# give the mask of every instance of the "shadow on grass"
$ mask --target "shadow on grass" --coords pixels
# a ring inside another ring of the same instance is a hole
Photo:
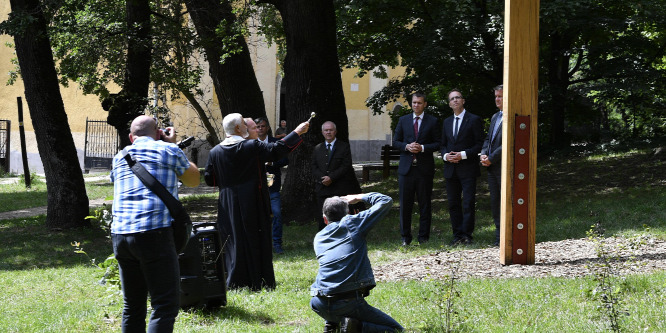
[[[253,325],[269,325],[274,323],[276,321],[268,314],[260,311],[254,312],[249,312],[243,307],[232,304],[228,304],[227,306],[210,309],[194,309],[189,311],[201,318],[210,318],[215,319],[220,318],[224,318],[224,320],[238,320]]]
[[[71,242],[78,241],[91,258],[95,258],[98,262],[102,261],[113,252],[110,240],[106,238],[106,234],[100,229],[92,227],[60,231],[51,231],[45,227],[45,215],[35,217],[5,220],[0,220],[0,227],[0,270],[16,270],[39,269],[57,267],[67,267],[90,264],[90,259],[84,255],[75,253]]]
[[[0,212],[4,212],[42,206],[46,206],[47,202],[47,192],[45,188],[44,189],[34,190],[26,190],[24,189],[19,191],[5,192],[0,192]]]

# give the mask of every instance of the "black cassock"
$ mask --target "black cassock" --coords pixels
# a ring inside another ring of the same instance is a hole
[[[270,200],[266,178],[265,162],[277,160],[285,156],[303,141],[294,131],[286,137],[274,143],[264,143],[257,140],[245,140],[231,144],[215,146],[210,152],[205,172],[205,181],[209,186],[219,186],[218,215],[217,222],[224,248],[224,255],[227,272],[227,285],[230,289],[248,287],[253,290],[259,290],[263,287],[271,289],[276,286],[272,260],[272,233]]]

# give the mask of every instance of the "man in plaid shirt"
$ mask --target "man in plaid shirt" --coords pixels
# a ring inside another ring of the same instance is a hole
[[[113,167],[109,177],[114,184],[113,220],[111,229],[114,253],[120,268],[120,275],[124,299],[122,326],[122,332],[145,331],[146,303],[147,295],[150,293],[152,312],[148,329],[151,332],[171,332],[179,309],[180,283],[180,274],[171,225],[172,217],[162,200],[142,183],[131,170],[120,152],[113,158]],[[127,148],[130,154],[148,170],[174,197],[178,198],[178,179],[186,186],[194,187],[199,185],[200,178],[197,166],[189,160],[176,144],[175,130],[171,127],[163,131],[158,128],[154,119],[148,116],[139,116],[132,122],[129,137],[132,145]]]

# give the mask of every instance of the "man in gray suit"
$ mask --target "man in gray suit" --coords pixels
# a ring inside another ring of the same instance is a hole
[[[493,115],[487,136],[482,147],[480,158],[481,165],[487,167],[488,173],[488,181],[490,194],[492,215],[496,228],[494,245],[498,247],[500,236],[500,223],[501,183],[502,140],[503,100],[503,86],[499,85],[494,88],[495,99],[495,103],[499,111]]]

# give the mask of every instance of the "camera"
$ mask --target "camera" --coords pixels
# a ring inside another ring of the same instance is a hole
[[[178,147],[181,149],[183,149],[191,145],[195,138],[194,136],[191,136],[177,143]]]

